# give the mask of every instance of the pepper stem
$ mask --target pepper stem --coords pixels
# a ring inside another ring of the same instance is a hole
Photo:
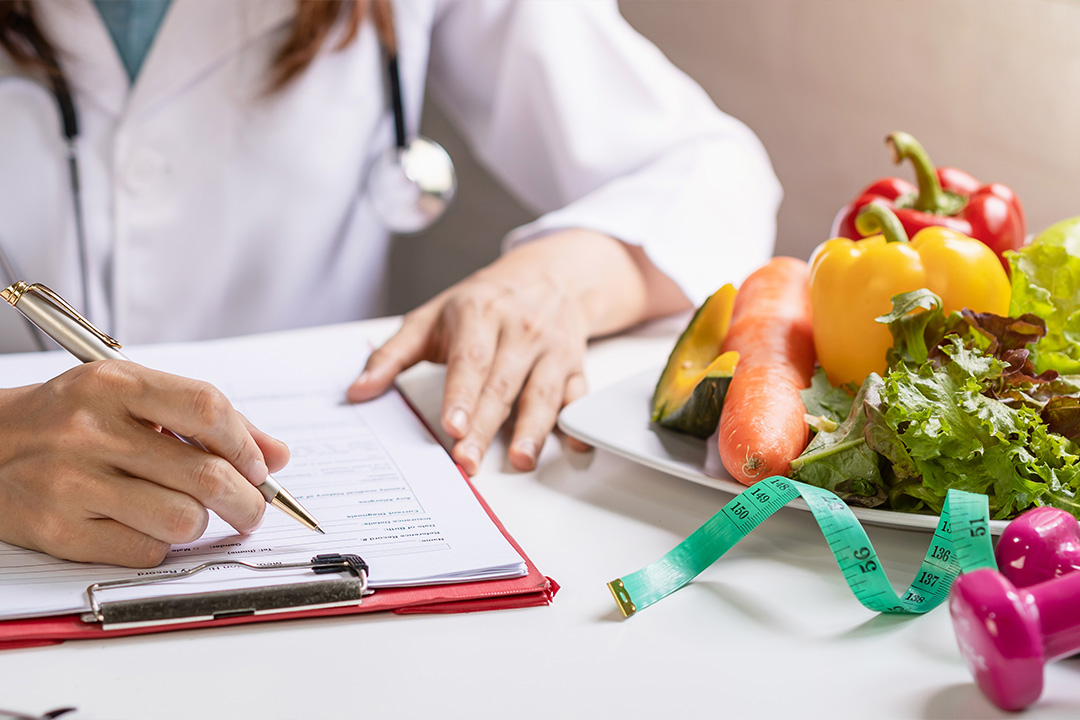
[[[937,176],[936,169],[923,147],[913,136],[905,132],[893,132],[885,139],[892,153],[894,163],[898,164],[907,159],[912,161],[917,180],[918,191],[913,203],[913,208],[919,211],[937,214],[946,214],[950,204]]]
[[[908,242],[909,238],[901,222],[894,212],[885,206],[876,202],[872,202],[862,208],[855,220],[856,229],[865,237],[878,233],[883,235],[887,242]]]

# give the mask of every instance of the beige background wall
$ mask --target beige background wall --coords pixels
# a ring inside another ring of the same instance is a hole
[[[1080,0],[622,0],[619,4],[626,18],[705,88],[721,108],[747,122],[765,142],[786,193],[780,213],[777,253],[804,257],[827,236],[834,213],[871,180],[896,172],[911,177],[909,168],[894,170],[883,142],[886,133],[900,128],[918,136],[936,162],[962,167],[984,180],[1006,182],[1018,192],[1028,213],[1030,231],[1080,213]],[[424,236],[400,239],[396,247],[391,311],[402,312],[496,256],[501,234],[530,217],[476,166],[446,120],[433,105],[426,110],[425,131],[445,144],[455,158],[461,177],[460,198],[447,217]]]

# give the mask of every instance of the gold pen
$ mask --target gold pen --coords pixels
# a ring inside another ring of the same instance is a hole
[[[120,350],[122,345],[95,327],[64,299],[42,284],[30,284],[20,281],[0,291],[0,298],[16,309],[47,335],[81,361],[86,362],[109,359],[129,360]],[[268,502],[292,517],[309,529],[325,534],[314,517],[286,490],[269,475],[258,488]],[[197,447],[203,447],[195,440],[177,435],[180,440]]]

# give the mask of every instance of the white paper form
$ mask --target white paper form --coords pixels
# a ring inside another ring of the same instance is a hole
[[[369,584],[375,588],[522,576],[528,571],[524,562],[487,515],[446,453],[396,391],[368,403],[347,404],[343,393],[366,359],[367,343],[352,325],[203,343],[126,349],[131,357],[146,365],[214,382],[254,424],[290,445],[291,463],[274,477],[318,519],[327,535],[316,534],[269,505],[262,526],[250,536],[241,536],[215,516],[200,541],[175,547],[159,568],[137,571],[102,565],[71,563],[0,543],[0,617],[15,618],[88,610],[85,589],[93,582],[168,573],[211,560],[237,559],[260,564],[306,561],[318,553],[358,553],[370,566]],[[317,577],[306,571],[254,572],[249,570],[217,569],[175,582],[124,591],[124,597],[183,593],[313,580]],[[61,358],[30,354],[0,357],[0,378],[6,386],[47,379],[72,363]]]

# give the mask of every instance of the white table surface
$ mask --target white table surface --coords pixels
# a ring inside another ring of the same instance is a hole
[[[601,451],[573,453],[557,438],[548,439],[537,471],[518,474],[505,463],[505,436],[486,458],[475,485],[537,566],[562,586],[552,606],[459,615],[397,617],[391,614],[287,621],[0,652],[0,708],[35,714],[74,705],[76,720],[231,718],[638,718],[1015,718],[994,708],[975,688],[958,654],[947,610],[943,606],[917,619],[875,615],[861,607],[846,586],[809,512],[783,509],[688,586],[629,620],[622,620],[605,584],[656,559],[709,518],[731,495],[644,468]],[[591,346],[586,373],[592,388],[606,385],[663,362],[685,318],[675,318]],[[1080,717],[1080,663],[1071,659],[1048,665],[1043,698],[1024,715],[1029,718]],[[876,527],[867,529],[894,584],[907,586],[929,542],[925,533]],[[408,373],[402,386],[429,419],[438,416],[442,369],[426,365]],[[394,321],[382,320],[367,325],[376,334],[390,332]]]

